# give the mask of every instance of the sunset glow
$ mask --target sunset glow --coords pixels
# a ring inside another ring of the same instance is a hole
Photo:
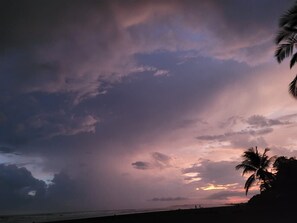
[[[233,184],[217,185],[212,184],[208,184],[208,186],[202,187],[199,189],[206,190],[225,190],[230,188],[231,187],[239,185],[237,184],[239,183],[235,183]],[[196,190],[198,189],[197,187]]]

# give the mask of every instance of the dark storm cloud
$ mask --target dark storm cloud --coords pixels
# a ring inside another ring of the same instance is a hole
[[[60,113],[41,114],[31,117],[23,122],[24,123],[19,123],[16,130],[17,134],[22,136],[24,135],[28,138],[50,138],[55,136],[68,135],[76,135],[80,133],[94,133],[98,120],[91,115],[81,116],[70,116],[63,111],[59,112]]]
[[[86,188],[81,187],[83,184],[72,179],[66,173],[56,173],[50,185],[46,185],[44,181],[36,179],[29,170],[23,167],[21,168],[14,165],[6,165],[0,164],[0,193],[2,202],[0,202],[0,212],[3,213],[7,211],[44,211],[75,210],[75,208],[79,209],[83,207],[85,199],[89,199],[91,195],[86,193]]]
[[[84,98],[94,96],[100,93],[98,89],[100,82],[104,80],[104,73],[109,73],[108,62],[111,56],[112,47],[116,48],[121,45],[119,37],[117,25],[113,18],[113,14],[109,9],[108,3],[91,1],[83,3],[79,1],[63,1],[57,2],[47,1],[42,3],[38,1],[30,1],[23,3],[14,4],[8,1],[4,1],[1,10],[1,16],[5,19],[1,19],[1,31],[4,35],[1,36],[1,59],[3,62],[1,68],[2,77],[6,84],[0,87],[6,90],[11,90],[8,85],[18,86],[12,91],[30,92],[47,92],[51,93],[56,92],[73,93],[75,96],[75,104]],[[93,64],[97,64],[94,68]]]
[[[215,55],[222,58],[229,59],[233,59],[239,61],[244,61],[253,64],[261,63],[271,57],[271,53],[273,52],[273,36],[270,34],[275,31],[277,24],[277,20],[282,12],[288,8],[294,1],[293,0],[285,1],[278,0],[274,1],[265,0],[260,2],[255,0],[251,1],[236,1],[231,0],[226,2],[218,1],[214,0],[214,1],[183,1],[182,6],[181,6],[187,13],[185,13],[186,20],[191,26],[199,29],[203,28],[203,34],[208,37],[214,40],[215,44],[211,46],[205,40],[206,47],[202,49],[203,53]],[[196,12],[198,7],[201,11]],[[187,7],[188,4],[192,7]],[[200,26],[200,20],[202,24]]]
[[[74,94],[74,104],[86,98],[94,97],[104,91],[104,83],[114,83],[131,72],[137,65],[134,60],[136,55],[140,53],[150,53],[161,48],[172,51],[178,49],[193,50],[191,49],[201,50],[200,38],[194,41],[181,33],[187,32],[191,35],[199,30],[202,39],[216,39],[218,46],[210,42],[202,43],[209,49],[201,51],[206,54],[235,59],[243,61],[250,57],[240,50],[252,47],[262,48],[262,43],[259,39],[265,39],[264,44],[271,39],[271,30],[279,14],[292,1],[269,1],[269,7],[267,7],[268,1],[253,2],[245,2],[231,1],[224,5],[219,1],[136,1],[61,1],[57,2],[49,1],[41,2],[32,0],[16,4],[6,1],[2,2],[1,13],[1,50],[0,55],[2,63],[1,70],[3,81],[5,80],[5,85],[0,85],[3,89],[11,91],[10,86],[15,85],[14,91],[31,92],[60,92]],[[226,46],[231,47],[225,56],[222,50],[226,51]],[[182,23],[176,22],[177,17],[181,19]],[[228,27],[228,32],[223,31]],[[129,13],[133,9],[134,14]],[[262,15],[265,8],[265,16]]]
[[[182,197],[156,197],[152,199],[151,200],[151,201],[160,202],[164,202],[179,201],[183,201],[188,200],[188,198]]]
[[[72,179],[65,173],[61,172],[62,173],[55,174],[54,179],[53,177],[52,183],[47,189],[47,194],[45,198],[44,203],[47,209],[56,211],[63,210],[80,210],[86,208],[90,208],[85,206],[85,199],[91,199],[92,195],[88,191],[83,182]],[[92,203],[90,200],[89,205]]]
[[[5,107],[7,124],[2,127],[8,130],[4,140],[11,142],[20,143],[35,138],[93,132],[94,125],[75,124],[73,128],[71,117],[85,118],[93,116],[88,109],[70,107],[73,103],[77,105],[85,99],[107,97],[102,100],[96,100],[96,115],[100,116],[99,112],[113,114],[119,108],[118,117],[123,117],[127,121],[106,121],[114,132],[114,126],[125,126],[133,120],[130,130],[141,132],[159,122],[160,126],[180,115],[184,111],[172,111],[170,120],[160,116],[155,122],[139,124],[149,116],[155,118],[164,111],[182,109],[187,110],[195,98],[202,105],[211,98],[203,99],[202,94],[211,96],[224,87],[226,80],[236,80],[235,75],[229,75],[229,78],[219,78],[209,74],[209,81],[204,82],[208,73],[219,73],[223,76],[230,71],[220,67],[209,69],[213,66],[210,61],[199,63],[196,67],[188,63],[183,66],[174,67],[179,61],[178,57],[172,59],[170,53],[158,56],[159,49],[164,49],[170,52],[177,52],[177,49],[204,52],[199,44],[200,38],[188,39],[186,35],[179,36],[184,31],[189,31],[189,36],[197,32],[202,33],[201,39],[221,39],[223,47],[234,45],[234,40],[224,35],[232,35],[249,46],[248,35],[242,35],[241,22],[245,24],[245,31],[262,30],[265,34],[273,25],[272,18],[285,7],[285,2],[271,1],[263,18],[262,9],[266,3],[241,3],[230,1],[227,5],[217,1],[174,1],[170,2],[164,1],[112,1],[67,1],[51,2],[30,1],[15,4],[5,0],[1,9],[1,47],[0,86],[2,98],[0,106]],[[166,71],[175,75],[191,73],[187,82],[184,77],[157,81],[153,80],[138,82],[139,86],[125,84],[123,87],[135,87],[135,90],[122,89],[109,96],[103,95],[111,86],[119,87],[116,83],[129,74],[136,74],[148,72],[157,75],[157,71]],[[46,118],[45,125],[40,129],[29,122],[39,117],[46,117],[48,113],[55,114],[56,120]],[[36,101],[29,105],[28,96],[18,94],[31,92]],[[217,45],[207,45],[209,53],[202,56],[212,55],[213,49],[220,49]],[[130,131],[120,128],[114,134],[126,136]],[[104,128],[106,139],[110,139],[111,130]],[[136,108],[140,111],[133,111],[136,103],[140,103],[144,109]],[[244,73],[241,68],[237,69],[233,66],[234,73]],[[155,57],[154,61],[149,57],[140,58],[147,53]],[[221,32],[220,27],[228,27],[228,32]],[[35,97],[37,92],[46,93],[41,97]],[[60,115],[61,111],[65,112],[65,122]],[[200,60],[202,55],[198,53],[195,59]],[[40,100],[53,102],[46,105]],[[176,16],[181,19],[181,23],[176,22]],[[166,131],[166,127],[160,127],[160,131]],[[252,18],[248,12],[243,8],[249,8]],[[175,94],[169,89],[178,89]],[[87,109],[84,115],[77,114]],[[20,98],[24,99],[18,107]],[[237,6],[243,13],[238,13]],[[163,83],[170,80],[171,84]],[[215,79],[216,83],[209,83]],[[50,111],[45,111],[50,106]],[[180,125],[190,124],[185,122]],[[130,13],[133,8],[134,14]],[[109,119],[114,117],[103,117]]]
[[[4,146],[0,146],[0,153],[9,154],[15,154],[16,152],[15,153],[15,148]]]
[[[0,194],[2,202],[0,202],[0,211],[7,210],[11,210],[24,209],[28,205],[34,205],[34,202],[38,202],[44,198],[46,193],[46,186],[44,182],[40,180],[38,180],[32,176],[31,172],[24,168],[19,168],[15,165],[6,165],[0,164]]]
[[[3,122],[5,122],[7,119],[5,115],[5,113],[4,115],[1,111],[0,114],[0,123]]]
[[[173,74],[165,79],[157,79],[149,74],[140,74],[131,81],[125,81],[111,89],[108,94],[84,103],[91,109],[101,110],[103,108],[98,108],[98,104],[104,104],[108,117],[98,115],[103,120],[98,126],[96,130],[97,137],[102,138],[102,141],[114,143],[116,137],[126,147],[120,147],[132,149],[139,143],[153,141],[161,139],[166,132],[181,128],[180,123],[188,116],[188,111],[195,110],[198,117],[200,109],[207,106],[217,95],[223,89],[229,86],[230,83],[240,82],[240,78],[244,78],[247,73],[247,65],[227,61],[217,64],[212,60],[205,58],[199,57],[199,61],[185,63],[177,66],[178,56],[167,52],[148,55],[141,55],[139,60],[150,65],[160,66],[161,64]],[[192,126],[199,125],[206,125],[198,118],[197,122],[193,121]],[[232,66],[232,72],[227,68]]]
[[[97,115],[80,113],[69,109],[66,104],[64,108],[60,107],[63,102],[59,102],[51,103],[51,99],[49,96],[47,105],[43,105],[43,103],[30,103],[27,96],[23,98],[27,101],[23,103],[19,103],[15,100],[3,109],[6,112],[8,121],[0,124],[0,142],[17,150],[21,149],[24,144],[29,144],[35,141],[46,140],[59,136],[73,136],[85,133],[94,134],[96,130],[96,126],[101,122]]]

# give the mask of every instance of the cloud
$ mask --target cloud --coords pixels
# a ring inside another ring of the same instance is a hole
[[[16,153],[15,148],[10,147],[6,146],[0,146],[0,155],[1,153],[4,154],[17,154],[17,151]]]
[[[138,169],[143,170],[159,168],[160,169],[167,168],[171,167],[170,161],[171,163],[172,158],[162,153],[158,152],[153,152],[151,155],[151,162],[138,161],[131,164],[135,169]]]
[[[297,113],[292,113],[294,114],[290,114],[279,117],[281,118],[278,119],[288,121],[289,120],[290,122],[291,119],[295,120],[293,119],[297,117]]]
[[[104,89],[103,82],[113,83],[127,74],[128,70],[133,67],[133,59],[128,51],[124,50],[116,50],[119,48],[125,48],[126,43],[120,39],[125,39],[125,33],[121,33],[121,29],[116,22],[112,18],[113,12],[108,10],[108,3],[97,3],[95,4],[85,3],[83,7],[79,2],[68,3],[64,1],[59,4],[48,2],[42,5],[36,1],[29,2],[31,3],[15,6],[11,4],[7,4],[6,11],[2,11],[8,21],[15,24],[12,32],[7,24],[3,24],[2,29],[7,35],[1,38],[3,45],[7,52],[4,58],[4,65],[1,70],[8,82],[17,86],[16,91],[27,92],[41,92],[54,93],[58,92],[73,95],[75,104],[79,103],[81,100],[98,95]],[[11,15],[21,6],[23,14],[17,17]],[[81,19],[77,21],[72,20],[73,16]],[[55,13],[55,19],[52,19],[52,13]],[[18,64],[18,67],[11,65],[11,63]],[[56,8],[64,8],[63,12]],[[40,18],[37,20],[33,18]]]
[[[268,119],[263,116],[259,115],[252,115],[254,116],[249,117],[246,122],[253,127],[259,128],[262,127],[269,127],[278,125],[282,125],[291,124],[288,122],[283,122],[279,120],[275,119]]]
[[[264,116],[260,115],[253,115],[247,118],[237,116],[233,116],[229,118],[225,121],[219,123],[218,127],[228,132],[221,134],[205,135],[201,135],[195,138],[202,141],[208,141],[229,142],[233,146],[246,148],[252,145],[264,147],[268,146],[268,144],[263,136],[272,133],[276,127],[288,125],[291,125],[293,122],[287,118],[280,117],[277,119],[269,119]],[[236,128],[236,131],[232,130]]]
[[[224,161],[216,162],[208,160],[200,160],[200,162],[196,163],[191,166],[187,168],[182,169],[182,175],[187,176],[186,181],[191,180],[189,176],[191,174],[193,179],[198,177],[201,179],[197,182],[195,182],[195,184],[203,186],[210,184],[223,185],[231,184],[231,185],[235,183],[242,182],[242,178],[239,172],[235,170],[235,166],[239,163],[232,161]]]
[[[208,124],[205,120],[199,119],[182,119],[184,120],[180,120],[176,125],[176,128],[181,128],[181,129],[185,128],[186,130],[186,128],[195,127],[197,125],[208,125]]]
[[[5,122],[7,119],[6,115],[1,112],[0,113],[0,125],[1,123],[1,122]]]
[[[169,156],[162,153],[153,153],[158,149],[171,148],[174,155],[178,148],[186,150],[199,144],[208,143],[206,135],[214,140],[230,140],[232,145],[246,145],[250,143],[267,143],[265,138],[276,125],[257,128],[234,128],[240,121],[240,116],[224,124],[224,132],[216,132],[198,116],[206,114],[210,117],[228,113],[223,109],[210,114],[209,109],[217,99],[232,107],[231,97],[221,100],[226,92],[230,92],[238,86],[251,86],[250,78],[262,76],[267,64],[263,65],[274,46],[271,35],[278,16],[288,5],[288,1],[239,2],[231,0],[229,5],[218,1],[116,1],[75,1],[43,2],[31,0],[14,5],[5,0],[0,9],[3,18],[0,22],[0,57],[1,61],[0,76],[0,140],[4,152],[13,152],[9,147],[25,156],[41,158],[36,168],[48,171],[52,174],[67,169],[69,175],[58,175],[54,177],[55,186],[48,190],[52,206],[59,206],[54,200],[64,205],[67,199],[70,208],[75,202],[72,198],[82,201],[76,203],[83,206],[83,191],[92,191],[93,197],[86,195],[85,199],[100,205],[125,207],[135,201],[121,198],[129,198],[132,191],[139,196],[133,195],[135,200],[143,196],[150,199],[153,194],[150,183],[145,187],[143,181],[139,182],[133,178],[125,181],[113,174],[132,171],[137,177],[143,173],[132,168],[147,170],[157,178],[160,171],[164,175],[176,171]],[[245,106],[236,106],[241,112],[231,111],[235,114],[247,114],[246,103],[250,109],[259,109],[256,104],[247,103],[239,97]],[[222,179],[216,181],[215,173],[211,173],[214,179],[208,179],[202,174],[199,187],[214,182],[222,185]],[[169,182],[165,176],[162,180],[165,190],[182,185]],[[151,155],[146,159],[135,159],[130,155],[143,152]],[[203,153],[198,146],[193,155],[188,156],[191,161]],[[192,139],[197,135],[206,138],[202,143]],[[74,180],[68,176],[74,175],[89,177]],[[79,174],[90,166],[94,166],[92,171]],[[167,176],[180,180],[180,174]],[[121,162],[126,157],[130,157],[128,163]],[[225,174],[233,175],[230,168]],[[203,173],[203,168],[193,174]],[[251,95],[251,88],[246,93]],[[69,188],[69,195],[64,188]],[[191,140],[196,141],[190,145]]]
[[[188,198],[182,197],[156,197],[152,199],[151,200],[151,201],[158,202],[168,202],[177,201],[181,201],[188,200]]]
[[[170,164],[170,163],[172,159],[168,156],[162,153],[158,152],[155,152],[151,154],[153,159],[154,159],[155,166],[159,167],[160,168],[164,168],[172,166]]]
[[[99,123],[99,119],[94,117],[90,115],[80,116],[76,116],[74,115],[70,116],[63,111],[55,113],[48,113],[40,114],[32,116],[23,122],[18,124],[16,128],[16,133],[20,138],[33,139],[33,138],[38,139],[46,139],[51,138],[57,136],[70,136],[79,134],[84,133],[95,133],[97,123]]]
[[[32,213],[38,211],[40,212],[59,211],[81,210],[83,208],[90,208],[91,201],[84,207],[85,201],[91,198],[92,196],[85,187],[83,183],[71,178],[65,173],[61,172],[56,174],[48,186],[44,181],[36,179],[29,170],[24,167],[19,167],[15,165],[8,165],[0,164],[0,194],[3,202],[0,202],[0,211],[3,213],[14,213],[27,211]]]
[[[284,147],[278,146],[273,146],[269,147],[271,149],[271,151],[274,155],[281,156],[293,157],[297,157],[297,151],[293,148],[294,149],[289,149]]]
[[[44,182],[33,177],[30,171],[25,168],[20,168],[15,165],[8,165],[0,164],[0,196],[4,202],[0,202],[0,210],[5,211],[13,210],[26,209],[26,207],[31,205],[35,208],[35,202],[40,202],[45,197],[46,193],[46,185]]]
[[[238,148],[250,148],[252,146],[256,146],[260,147],[265,148],[269,145],[268,144],[264,137],[260,136],[261,137],[257,137],[249,138],[251,137],[244,135],[240,135],[242,136],[237,136],[232,138],[230,142],[232,143],[232,145]]]
[[[238,124],[238,123],[242,123],[244,120],[244,118],[239,116],[232,116],[228,118],[227,119],[227,120],[220,122],[219,125],[220,128],[231,128]]]
[[[212,141],[213,140],[223,141],[227,140],[231,137],[241,135],[249,135],[253,136],[264,135],[273,132],[273,128],[262,128],[264,129],[255,130],[249,129],[245,129],[240,131],[234,132],[229,132],[219,135],[203,135],[196,137],[197,139],[202,140]]]
[[[213,200],[226,200],[230,198],[231,197],[242,197],[243,192],[241,191],[219,191],[221,192],[214,193],[208,196],[206,199]]]
[[[135,169],[145,170],[153,168],[152,167],[152,165],[148,162],[138,161],[131,164]]]
[[[74,2],[62,1],[58,3],[52,2],[41,3],[37,1],[15,5],[6,2],[1,12],[5,19],[1,22],[1,33],[5,33],[1,38],[1,48],[5,50],[5,54],[0,54],[3,65],[1,69],[2,78],[8,85],[0,85],[6,89],[11,85],[17,86],[13,91],[30,92],[63,93],[73,95],[73,103],[77,104],[86,99],[94,97],[105,91],[107,86],[116,83],[133,72],[134,68],[139,66],[136,61],[136,55],[143,54],[148,54],[161,49],[172,51],[183,50],[187,51],[194,50],[205,56],[255,63],[267,59],[267,54],[262,51],[270,52],[273,45],[271,35],[273,23],[276,19],[275,15],[283,11],[290,1],[281,4],[277,1],[268,2],[271,6],[268,10],[265,3],[240,3],[233,1],[229,4],[222,4],[216,1],[202,1],[198,3],[190,0],[169,2],[165,1],[153,2],[149,1],[133,2],[111,1],[89,2]],[[168,69],[156,68],[154,76],[168,75]],[[262,11],[264,7],[267,12],[264,17]],[[23,14],[15,14],[21,8]],[[227,26],[228,32],[223,31]],[[240,15],[235,11],[242,11]],[[130,13],[133,8],[134,14]]]
[[[152,152],[152,158],[153,158],[157,161],[164,163],[166,163],[166,164],[170,162],[171,159],[172,158],[162,153],[158,152],[154,152],[153,154]]]
[[[167,70],[157,70],[154,74],[154,76],[157,76],[155,77],[160,76],[168,76],[169,75],[169,71]]]
[[[46,197],[44,201],[46,210],[52,210],[56,211],[63,210],[81,210],[86,208],[90,208],[92,201],[91,202],[92,195],[88,191],[86,187],[85,182],[81,182],[81,179],[73,179],[67,174],[63,172],[55,174],[53,179],[51,183],[47,189]],[[88,199],[90,200],[87,205],[86,202]]]
[[[227,57],[236,60],[237,49],[253,46],[263,35],[252,35],[255,40],[250,41],[250,35],[243,35],[239,25],[242,19],[248,30],[255,34],[262,29],[265,37],[272,26],[271,19],[285,7],[287,3],[280,4],[276,1],[271,2],[267,17],[263,18],[258,4],[237,3],[224,5],[215,1],[204,1],[197,3],[193,1],[174,1],[170,3],[163,1],[154,2],[148,1],[122,3],[118,0],[112,3],[108,1],[80,3],[63,1],[59,3],[47,2],[42,4],[37,1],[31,1],[25,4],[14,5],[7,2],[1,14],[8,19],[1,21],[1,33],[7,33],[1,36],[1,45],[5,50],[5,54],[0,53],[2,61],[0,83],[7,101],[0,107],[7,107],[5,114],[9,123],[2,128],[8,133],[0,134],[4,141],[14,144],[37,138],[59,136],[72,136],[82,133],[92,133],[96,130],[101,134],[96,134],[97,138],[103,139],[104,149],[113,134],[125,143],[131,143],[133,137],[140,140],[146,137],[155,137],[161,132],[165,132],[180,119],[176,119],[192,108],[194,99],[201,108],[207,105],[218,92],[226,87],[229,80],[236,82],[247,74],[245,65],[225,61],[219,66],[213,58],[221,58],[228,47],[233,56]],[[160,82],[162,78],[155,82],[145,76],[145,72],[163,73],[167,70],[170,74],[168,83]],[[241,17],[233,10],[235,6],[240,8],[249,7],[255,15],[252,20],[257,22],[255,26],[246,12],[244,18],[233,19],[231,15],[237,18]],[[191,53],[195,56],[195,60],[182,65],[176,65],[182,55]],[[94,123],[103,113],[106,124],[99,131]],[[38,128],[29,123],[39,118],[43,119],[46,126]],[[49,123],[48,113],[53,114],[60,120]],[[230,27],[228,34],[220,30],[217,24]],[[93,123],[83,124],[84,117],[94,117]],[[21,8],[23,13],[16,16],[14,12]],[[142,136],[138,137],[131,136],[131,131]],[[131,112],[131,108],[139,103],[138,108]],[[238,46],[238,38],[245,46]],[[224,67],[232,67],[232,72]],[[61,111],[66,112],[62,119]],[[35,103],[28,100],[29,96]],[[79,106],[86,105],[87,109]],[[131,7],[135,13],[131,14]],[[144,136],[145,131],[150,132]],[[136,84],[130,83],[137,80]],[[16,104],[20,104],[13,110]],[[137,74],[139,79],[134,78]],[[129,74],[131,79],[127,80]]]

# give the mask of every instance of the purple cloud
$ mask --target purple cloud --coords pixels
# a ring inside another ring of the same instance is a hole
[[[145,170],[153,168],[152,167],[152,165],[148,162],[138,161],[131,164],[135,169]]]

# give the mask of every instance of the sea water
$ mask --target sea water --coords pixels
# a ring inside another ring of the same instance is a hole
[[[140,213],[154,211],[161,211],[161,209],[150,209],[140,210],[129,209],[125,210],[103,210],[97,211],[75,212],[53,213],[35,214],[31,214],[9,215],[1,215],[0,218],[0,223],[33,223],[46,222],[62,220],[81,219],[86,218],[90,218],[108,216],[120,215],[125,214]]]
[[[91,218],[107,216],[122,215],[124,214],[143,213],[159,211],[164,211],[182,209],[186,209],[210,207],[215,206],[213,205],[182,205],[180,206],[173,206],[164,208],[144,209],[135,209],[113,210],[99,210],[95,211],[73,212],[50,213],[36,214],[31,214],[9,215],[0,215],[0,223],[37,223],[54,221],[63,220],[80,219],[87,218]],[[226,206],[224,205],[215,205],[216,206]]]
[[[129,209],[125,210],[105,210],[95,211],[75,212],[53,213],[35,214],[31,214],[9,215],[1,215],[0,218],[0,223],[30,223],[45,222],[63,220],[79,219],[88,218],[89,218],[118,215],[126,214],[139,213],[154,211],[160,211],[163,209],[145,209],[141,210],[141,209],[136,210],[132,209]]]

